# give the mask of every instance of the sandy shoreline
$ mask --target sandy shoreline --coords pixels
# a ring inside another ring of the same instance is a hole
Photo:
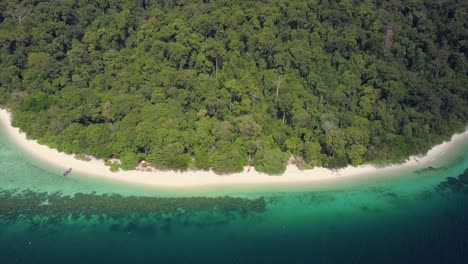
[[[319,167],[309,170],[300,170],[295,166],[289,164],[283,176],[271,176],[258,172],[252,167],[249,172],[246,166],[244,172],[227,175],[218,175],[211,171],[188,171],[184,172],[172,171],[159,171],[147,172],[134,170],[128,171],[111,172],[103,160],[93,159],[89,161],[78,160],[72,155],[59,152],[44,145],[40,145],[37,141],[27,139],[26,134],[19,131],[19,129],[11,126],[10,115],[7,110],[0,109],[0,124],[2,128],[14,143],[35,157],[64,170],[73,167],[72,178],[74,173],[78,173],[123,182],[148,186],[161,187],[177,187],[181,188],[202,186],[219,185],[269,184],[297,184],[328,181],[343,178],[357,177],[371,174],[408,169],[416,169],[430,166],[432,162],[440,158],[454,146],[468,139],[468,133],[455,134],[450,141],[436,146],[423,157],[412,156],[406,163],[381,167],[377,167],[371,164],[362,165],[357,167],[350,166],[336,171]]]

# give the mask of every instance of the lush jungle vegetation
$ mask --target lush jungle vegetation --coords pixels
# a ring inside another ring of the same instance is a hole
[[[412,0],[406,1],[358,0],[265,0],[261,1],[215,0],[9,0],[0,2],[0,103],[10,108],[14,114],[14,123],[32,138],[66,152],[82,153],[104,158],[121,158],[123,169],[134,168],[142,158],[163,169],[211,168],[218,173],[241,171],[244,165],[251,164],[259,170],[272,174],[281,173],[292,154],[301,167],[358,165],[368,161],[382,163],[402,161],[411,154],[423,152],[468,124],[468,1],[440,0]]]

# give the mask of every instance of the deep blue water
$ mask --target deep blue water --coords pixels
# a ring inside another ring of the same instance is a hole
[[[77,216],[61,215],[57,219],[35,216],[20,216],[16,219],[2,222],[0,236],[0,257],[3,263],[101,263],[105,262],[170,263],[319,263],[466,263],[468,244],[468,194],[450,193],[440,197],[436,194],[426,196],[406,198],[393,197],[381,198],[382,194],[370,191],[377,198],[387,201],[349,204],[339,199],[352,199],[352,194],[344,193],[337,195],[327,193],[318,195],[298,194],[268,200],[266,211],[240,211],[236,209],[221,211],[210,209],[140,216],[133,213],[115,216],[97,213],[90,216]],[[348,208],[340,209],[335,203],[339,203]]]
[[[466,143],[439,164],[438,169],[421,172],[406,172],[380,180],[360,182],[348,185],[323,188],[306,187],[269,190],[265,188],[245,187],[234,190],[214,189],[181,193],[115,185],[78,178],[63,178],[54,170],[32,159],[5,140],[0,143],[0,263],[304,263],[468,263],[468,182],[461,175],[468,166],[468,157]]]

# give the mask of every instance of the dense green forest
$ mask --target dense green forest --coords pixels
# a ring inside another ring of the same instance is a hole
[[[411,154],[424,152],[453,133],[464,128],[468,121],[468,1],[440,0],[411,0],[407,1],[357,0],[266,0],[260,1],[216,0],[9,0],[0,2],[0,103],[13,111],[15,125],[40,142],[67,152],[90,154],[102,158],[119,158],[123,169],[133,169],[142,158],[163,169],[211,169],[219,173],[241,171],[247,163],[269,174],[282,173],[292,154],[300,167],[358,165],[368,161],[377,163],[400,162]]]

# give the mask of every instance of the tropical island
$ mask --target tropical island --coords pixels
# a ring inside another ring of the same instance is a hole
[[[211,171],[218,174],[241,172],[249,165],[266,174],[283,174],[291,157],[298,168],[295,172],[316,167],[337,168],[367,163],[386,164],[405,161],[411,155],[427,152],[433,146],[464,130],[468,120],[468,43],[463,37],[467,28],[465,21],[467,3],[450,1],[414,1],[410,2],[382,1],[290,1],[282,0],[260,1],[149,1],[145,0],[99,1],[86,0],[25,2],[12,0],[0,3],[0,103],[12,112],[12,123],[32,139],[63,152],[91,156],[102,159],[119,159],[116,170],[133,170],[142,160],[159,169]],[[2,120],[9,120],[8,113],[2,113]]]

